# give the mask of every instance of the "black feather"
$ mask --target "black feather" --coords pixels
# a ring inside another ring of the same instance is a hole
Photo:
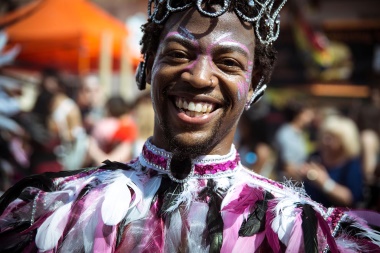
[[[265,227],[266,217],[266,213],[268,206],[268,202],[269,200],[274,198],[274,197],[271,193],[267,192],[265,192],[264,199],[256,202],[254,208],[254,212],[250,213],[247,219],[243,221],[241,228],[239,230],[239,236],[244,237],[248,237],[258,233],[264,231]]]
[[[50,178],[45,174],[41,174],[39,175],[34,175],[26,177],[18,182],[5,192],[0,198],[0,215],[1,215],[10,203],[19,197],[22,191],[27,187],[35,187],[45,191],[53,191],[54,187],[52,179]]]
[[[267,208],[267,201],[261,200],[260,200],[256,202],[254,212],[250,213],[247,219],[248,220],[244,220],[239,231],[239,236],[244,237],[248,237],[263,231],[265,228],[265,216]]]
[[[132,168],[131,166],[127,164],[114,161],[112,162],[108,159],[102,162],[106,165],[101,166],[100,169],[116,170],[118,169],[127,170],[131,170]]]
[[[208,203],[209,207],[206,220],[208,231],[208,238],[210,245],[209,252],[212,253],[220,252],[223,240],[223,220],[221,214],[221,210],[222,196],[218,193],[214,191],[216,185],[214,181],[210,179],[207,184],[207,187],[200,192],[200,198],[205,200],[207,196],[209,199]]]
[[[5,232],[0,233],[0,251],[1,253],[10,252],[22,252],[25,246],[31,242],[31,237],[33,232],[25,234],[22,234],[23,231],[27,229],[30,225],[30,222],[24,221],[13,225],[12,229],[4,231]]]
[[[169,185],[165,191],[164,190],[163,198],[163,202],[160,211],[160,215],[165,216],[167,213],[168,208],[172,206],[176,200],[178,196],[182,193],[184,189],[183,184],[180,184],[170,180],[169,180],[165,183]],[[163,184],[163,183],[164,182],[160,183]]]
[[[56,190],[57,190],[53,182],[54,178],[71,176],[80,173],[90,171],[96,169],[95,167],[91,168],[87,168],[73,171],[47,172],[42,174],[38,174],[29,176],[22,179],[6,191],[0,198],[0,215],[2,214],[9,204],[20,196],[20,195],[26,187],[34,187],[46,192],[50,192]],[[24,194],[22,197],[27,199],[35,196],[28,196]]]
[[[308,253],[317,253],[318,251],[317,230],[317,218],[314,210],[311,205],[307,204],[303,204],[305,205],[300,205],[302,208],[302,227],[304,238],[305,252]]]

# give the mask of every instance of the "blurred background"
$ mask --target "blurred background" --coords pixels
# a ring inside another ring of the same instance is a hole
[[[133,76],[140,59],[140,27],[146,20],[147,0],[1,0],[0,5],[0,192],[4,191],[20,179],[28,175],[50,171],[72,170],[84,167],[99,165],[105,160],[127,161],[138,156],[145,139],[153,134],[153,113],[148,91],[137,91]],[[241,154],[242,163],[253,171],[279,181],[291,181],[297,186],[304,185],[308,195],[328,206],[346,206],[380,211],[380,2],[376,0],[291,0],[281,12],[281,33],[275,45],[278,51],[278,60],[266,96],[243,114],[234,142]]]

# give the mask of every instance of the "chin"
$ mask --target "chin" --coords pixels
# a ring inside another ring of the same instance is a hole
[[[200,134],[189,132],[190,133],[173,134],[169,134],[166,136],[169,143],[170,151],[176,154],[189,157],[194,157],[202,155],[207,155],[213,148],[215,140],[214,134],[206,134],[200,133]]]

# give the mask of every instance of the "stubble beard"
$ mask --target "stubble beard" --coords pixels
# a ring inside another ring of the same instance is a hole
[[[220,129],[222,123],[221,120],[224,116],[224,113],[222,116],[216,123],[212,129],[210,134],[206,137],[201,139],[197,139],[194,143],[197,144],[190,145],[184,142],[174,133],[170,127],[169,119],[165,116],[161,123],[161,127],[163,130],[165,138],[168,142],[170,151],[175,155],[192,159],[198,156],[207,155],[212,149],[216,143],[218,132],[217,130]]]

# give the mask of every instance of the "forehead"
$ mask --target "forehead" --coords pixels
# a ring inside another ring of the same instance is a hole
[[[245,22],[241,22],[240,20],[234,12],[227,12],[216,18],[211,18],[203,16],[197,11],[194,9],[189,9],[189,10],[172,14],[166,23],[163,31],[161,35],[161,42],[170,32],[179,32],[185,30],[191,33],[194,38],[198,40],[203,40],[207,43],[210,40],[217,40],[220,36],[224,36],[228,35],[235,40],[247,46],[253,50],[254,47],[255,37],[253,28],[251,24]]]

